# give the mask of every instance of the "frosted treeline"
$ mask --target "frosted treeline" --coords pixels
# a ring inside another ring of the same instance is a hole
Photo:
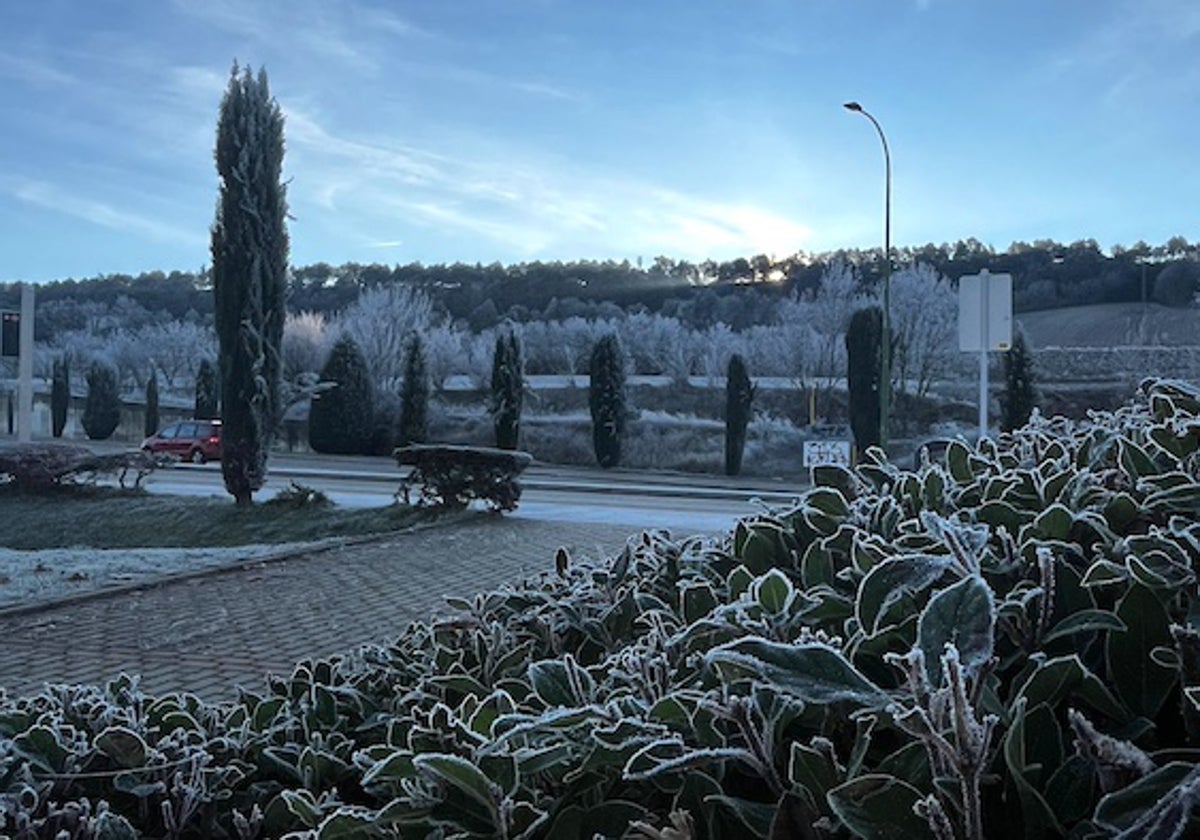
[[[705,329],[689,329],[674,317],[638,311],[608,317],[519,322],[498,327],[515,330],[522,340],[527,375],[584,375],[592,347],[604,334],[617,333],[628,355],[629,374],[665,376],[677,381],[695,377],[723,377],[731,355],[742,354],[755,376],[784,377],[809,386],[845,377],[845,329],[853,310],[880,302],[872,291],[864,289],[853,266],[837,262],[825,272],[818,292],[780,299],[773,321],[737,332],[721,321]],[[482,386],[490,375],[496,329],[474,332],[463,324],[441,320],[427,294],[407,286],[380,286],[364,290],[355,303],[333,317],[309,312],[289,313],[284,327],[282,368],[285,381],[297,382],[319,373],[334,342],[343,334],[352,337],[363,351],[378,389],[393,393],[401,382],[404,340],[415,330],[424,338],[431,379],[437,384],[452,376],[466,377]],[[39,349],[38,369],[47,375],[54,355],[67,355],[77,369],[99,356],[117,367],[124,389],[137,389],[155,372],[162,388],[183,390],[191,387],[201,358],[215,358],[216,344],[211,328],[191,322],[174,321],[129,329],[111,325],[62,333]],[[950,283],[930,266],[917,264],[892,275],[891,310],[896,343],[894,369],[899,389],[922,394],[957,362],[955,291]]]

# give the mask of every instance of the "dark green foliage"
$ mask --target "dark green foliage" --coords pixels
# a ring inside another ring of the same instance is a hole
[[[497,335],[494,353],[491,380],[491,397],[490,408],[493,419],[497,448],[513,450],[518,449],[520,420],[523,406],[524,388],[522,354],[520,341],[514,332],[510,331],[506,334]]]
[[[82,423],[85,432],[91,440],[106,440],[113,434],[120,422],[121,402],[116,371],[110,364],[95,360],[91,365],[86,376],[88,389]]]
[[[881,434],[880,398],[879,393],[881,369],[882,311],[878,306],[874,306],[854,311],[847,328],[846,337],[848,371],[847,379],[850,425],[858,452],[863,453],[869,446],[879,446]]]
[[[216,370],[209,359],[202,359],[198,368],[195,379],[195,394],[194,417],[198,419],[220,419],[218,386],[216,379]]]
[[[159,393],[156,373],[153,373],[147,383],[145,393],[145,405],[144,434],[148,437],[155,434],[159,426]]]
[[[601,338],[594,347],[590,359],[589,405],[592,419],[593,445],[597,461],[601,467],[611,468],[619,465],[621,458],[621,448],[625,430],[627,409],[626,400],[624,355],[616,334],[610,334]]]
[[[1075,424],[1059,419],[1022,427],[1001,440],[951,444],[944,461],[906,472],[873,450],[856,469],[830,465],[813,470],[814,484],[790,506],[747,518],[719,540],[673,540],[663,531],[648,531],[604,564],[579,561],[560,548],[549,572],[470,598],[447,599],[455,614],[409,623],[397,640],[352,654],[305,662],[224,704],[205,705],[184,694],[148,695],[127,676],[102,687],[52,688],[33,698],[0,697],[0,738],[12,819],[47,837],[56,808],[104,801],[141,836],[246,836],[247,813],[262,813],[256,836],[298,834],[499,837],[559,840],[602,836],[845,839],[1149,838],[1179,840],[1200,836],[1196,810],[1200,797],[1200,639],[1195,571],[1200,542],[1200,484],[1190,470],[1200,452],[1200,389],[1152,380],[1130,406]],[[181,764],[203,761],[206,807],[183,811],[173,833],[165,826]],[[54,799],[27,781],[53,775]]]
[[[410,502],[410,490],[415,484],[421,487],[417,504],[452,509],[463,509],[474,499],[482,500],[494,511],[510,511],[516,508],[521,494],[521,486],[517,477],[533,460],[528,453],[509,450],[453,445],[416,445],[396,449],[394,455],[399,465],[413,467],[401,484],[400,493],[406,504]]]
[[[350,337],[343,337],[334,344],[320,377],[321,381],[332,385],[313,396],[309,417],[309,444],[315,452],[336,454],[360,454],[370,452],[372,448],[374,409],[373,387],[365,359],[356,343]]]
[[[52,436],[56,438],[61,438],[67,422],[70,403],[69,359],[62,355],[54,360],[52,372],[51,403]]]
[[[1003,355],[1004,377],[1004,390],[1001,396],[1001,431],[1011,431],[1027,423],[1036,405],[1037,399],[1033,358],[1023,333],[1017,330],[1012,347]]]
[[[405,446],[427,442],[428,435],[428,413],[431,385],[425,356],[424,343],[419,334],[413,333],[406,344],[405,353],[404,375],[401,387],[400,414],[396,437],[397,446]]]
[[[284,153],[283,112],[271,95],[265,70],[253,75],[248,68],[239,74],[236,64],[220,107],[215,156],[220,182],[220,196],[212,234],[212,275],[215,321],[219,344],[219,377],[223,424],[222,469],[226,487],[238,505],[247,505],[265,480],[267,456],[280,412],[281,350],[288,256],[286,189],[280,180]]]
[[[740,354],[733,354],[729,361],[727,374],[725,424],[725,471],[727,475],[736,475],[740,473],[746,439],[746,431],[752,415],[752,404],[755,393],[755,387],[751,381],[745,361]]]
[[[1197,292],[1200,287],[1200,261],[1193,259],[1182,259],[1171,262],[1159,272],[1153,283],[1153,300],[1166,306],[1184,308],[1192,306]]]

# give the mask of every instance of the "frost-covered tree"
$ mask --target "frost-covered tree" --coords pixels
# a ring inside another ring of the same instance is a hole
[[[729,359],[726,382],[725,441],[725,473],[731,476],[738,475],[741,469],[746,439],[746,432],[752,413],[752,404],[755,392],[745,361],[740,354],[734,354]]]
[[[133,334],[136,345],[145,355],[146,362],[137,366],[148,374],[153,370],[160,374],[167,388],[175,388],[193,368],[197,359],[215,356],[216,347],[215,336],[212,329],[189,321],[172,320],[143,327]]]
[[[146,385],[145,394],[144,433],[147,438],[155,434],[158,430],[160,420],[159,415],[159,394],[156,374],[152,373]]]
[[[400,414],[396,437],[397,446],[405,446],[427,442],[428,434],[428,419],[430,384],[426,362],[423,342],[419,333],[412,333],[406,343],[404,373],[400,394]]]
[[[301,312],[287,315],[284,325],[281,349],[282,363],[282,376],[285,381],[295,381],[301,376],[308,373],[318,373],[327,354],[329,341],[326,317],[320,313],[312,312]]]
[[[948,370],[957,353],[957,296],[949,281],[928,264],[917,264],[892,274],[890,322],[894,338],[891,369],[897,385],[896,393],[914,393],[918,396],[925,396],[934,380]]]
[[[52,434],[54,438],[61,438],[67,422],[70,400],[69,360],[65,355],[54,358],[53,367],[51,393],[51,416]]]
[[[365,359],[354,340],[348,336],[343,336],[334,345],[320,375],[321,381],[331,386],[313,395],[309,417],[309,444],[314,451],[333,454],[362,454],[371,450],[374,426],[374,390]]]
[[[608,334],[600,339],[595,346],[591,355],[590,366],[589,404],[592,420],[594,452],[600,467],[609,468],[619,466],[626,421],[625,357],[616,334]]]
[[[337,334],[351,337],[356,342],[367,362],[375,387],[381,391],[396,391],[403,378],[403,369],[405,362],[406,337],[415,333],[424,334],[432,320],[432,301],[424,291],[405,285],[373,286],[363,290],[357,300],[346,309],[336,321],[335,326]]]
[[[220,183],[219,203],[212,231],[212,279],[219,350],[219,372],[223,426],[222,439],[222,470],[226,488],[239,506],[248,505],[265,480],[268,453],[280,411],[281,344],[284,318],[288,251],[286,190],[281,178],[284,149],[283,112],[270,93],[265,69],[256,75],[235,65],[220,107],[215,154]]]
[[[1037,401],[1032,355],[1023,333],[1018,329],[1013,340],[1013,345],[1003,356],[1004,378],[1004,389],[1001,395],[1001,431],[1010,431],[1024,426],[1029,420]]]
[[[520,419],[523,405],[524,387],[520,342],[515,333],[511,331],[497,335],[493,357],[490,409],[494,425],[496,444],[497,448],[513,450],[518,449]]]
[[[216,379],[216,371],[210,359],[204,358],[200,363],[195,376],[195,389],[194,412],[193,416],[197,419],[216,419],[220,417],[218,401],[218,385]]]
[[[82,421],[83,428],[89,439],[96,440],[105,440],[112,436],[120,421],[121,403],[116,369],[111,364],[101,360],[95,360],[86,374],[87,393]]]
[[[836,381],[846,369],[845,343],[848,326],[852,313],[875,302],[861,292],[856,271],[849,262],[839,260],[832,263],[822,275],[819,289],[805,300],[809,304],[807,321],[816,334],[817,354],[815,365],[816,376],[824,378],[823,394],[824,414],[829,415],[832,391]]]

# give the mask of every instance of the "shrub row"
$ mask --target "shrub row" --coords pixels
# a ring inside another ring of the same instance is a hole
[[[560,550],[553,574],[450,604],[453,615],[408,627],[396,641],[345,657],[305,662],[231,704],[207,705],[188,695],[147,696],[127,677],[100,688],[58,686],[34,697],[0,699],[0,775],[7,830],[29,837],[201,836],[590,838],[594,837],[863,838],[1197,837],[1193,810],[1200,796],[1200,638],[1195,571],[1200,560],[1200,391],[1177,383],[1146,382],[1134,403],[1079,424],[1045,419],[975,448],[953,443],[942,461],[905,472],[873,450],[856,470],[822,466],[795,505],[743,521],[722,540],[673,540],[662,531],[643,534],[605,565],[581,565]]]

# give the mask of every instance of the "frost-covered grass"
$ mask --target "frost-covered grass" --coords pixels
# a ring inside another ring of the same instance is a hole
[[[85,547],[99,549],[145,548],[183,548],[305,542],[334,537],[386,532],[412,524],[421,514],[399,504],[382,508],[342,509],[334,507],[292,507],[262,503],[240,510],[229,499],[164,496],[122,492],[100,487],[34,496],[20,494],[8,487],[0,487],[0,504],[3,508],[4,526],[0,531],[0,547],[22,550]]]

